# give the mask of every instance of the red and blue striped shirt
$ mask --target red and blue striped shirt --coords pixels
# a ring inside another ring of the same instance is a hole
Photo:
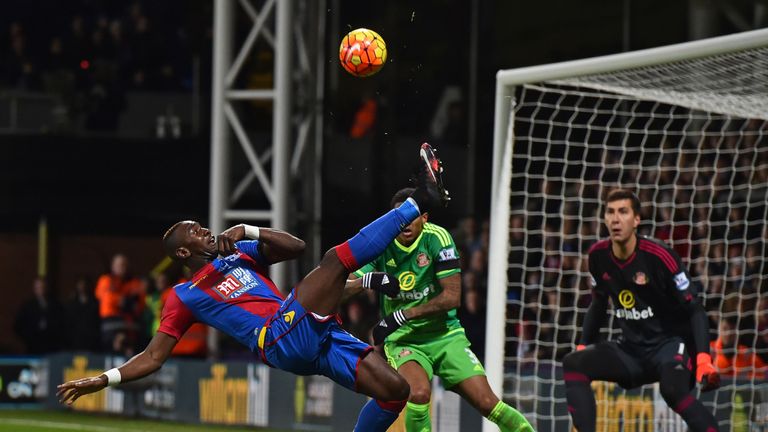
[[[258,240],[237,242],[238,253],[214,260],[195,273],[190,281],[175,286],[167,299],[163,309],[159,331],[179,339],[194,322],[202,322],[223,332],[234,338],[254,352],[257,347],[257,332],[279,308],[284,298],[268,276],[268,264],[258,251]]]

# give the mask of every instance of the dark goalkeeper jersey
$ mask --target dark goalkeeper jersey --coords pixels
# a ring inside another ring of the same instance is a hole
[[[615,319],[622,330],[621,341],[641,348],[655,346],[673,336],[679,336],[689,343],[693,343],[694,355],[699,352],[708,352],[708,335],[706,315],[698,300],[698,293],[691,282],[688,274],[676,252],[660,241],[639,235],[635,250],[627,260],[620,260],[613,255],[610,240],[599,241],[589,250],[589,268],[593,290],[593,302],[585,319],[582,343],[587,344],[594,343],[604,318],[609,297],[615,313]]]

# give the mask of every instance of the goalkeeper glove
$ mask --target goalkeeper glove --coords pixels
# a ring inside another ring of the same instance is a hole
[[[362,275],[362,288],[370,289],[384,294],[391,298],[396,298],[400,291],[400,288],[398,279],[384,272],[370,272]]]
[[[720,376],[712,364],[711,357],[709,353],[698,353],[696,359],[696,379],[701,385],[703,391],[710,391],[718,388],[720,384]]]
[[[381,320],[373,329],[372,336],[373,334],[374,345],[379,345],[383,343],[386,338],[393,333],[408,321],[402,310],[397,310]]]

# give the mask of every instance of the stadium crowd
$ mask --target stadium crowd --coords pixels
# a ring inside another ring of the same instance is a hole
[[[36,0],[32,2],[9,2],[0,24],[6,30],[0,34],[0,87],[5,90],[40,92],[56,96],[62,103],[62,115],[72,119],[82,115],[87,130],[114,130],[125,103],[124,99],[126,91],[189,92],[192,88],[192,58],[194,53],[208,52],[202,48],[210,36],[190,29],[200,27],[189,22],[195,18],[184,10],[192,9],[183,1],[155,2],[136,0],[128,3],[81,0],[68,2]],[[37,10],[47,10],[46,19],[41,20]]]
[[[46,280],[38,277],[33,281],[32,296],[22,304],[17,313],[14,323],[15,333],[24,344],[28,354],[45,354],[63,350],[74,351],[101,352],[127,356],[131,356],[143,348],[158,328],[163,304],[173,285],[187,279],[188,275],[181,275],[173,280],[169,276],[173,271],[138,278],[131,273],[128,256],[118,253],[112,257],[110,269],[96,278],[95,283],[90,275],[79,277],[71,294],[65,299],[60,299],[48,290]],[[184,340],[177,345],[174,355],[194,357],[205,357],[207,353],[206,339],[207,331],[204,325],[196,324],[186,334]]]

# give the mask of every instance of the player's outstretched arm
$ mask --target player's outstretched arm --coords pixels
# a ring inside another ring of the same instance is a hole
[[[459,307],[461,303],[461,275],[458,273],[440,279],[440,284],[442,288],[442,292],[424,304],[403,310],[398,310],[384,318],[374,327],[372,333],[375,346],[383,343],[387,336],[393,333],[409,320],[426,317],[437,314],[446,312]]]
[[[429,316],[446,312],[461,306],[461,274],[457,273],[438,280],[442,290],[438,295],[427,302],[421,305],[410,308],[403,311],[406,318],[411,319],[423,318]]]
[[[237,250],[235,243],[246,238],[260,241],[260,251],[263,257],[270,263],[275,263],[296,258],[302,254],[305,248],[305,242],[302,240],[286,232],[275,229],[239,224],[228,229],[217,236],[217,246],[220,254],[226,256],[235,253]]]
[[[350,274],[348,278],[345,283],[345,288],[344,292],[342,296],[342,302],[362,292],[363,290],[362,279],[357,277],[355,274]]]
[[[115,385],[121,382],[133,381],[144,377],[158,370],[167,359],[177,342],[176,338],[158,331],[150,342],[146,349],[132,358],[121,366],[96,376],[78,379],[61,384],[57,387],[57,395],[60,403],[71,405],[81,396],[100,391],[109,385]]]
[[[400,291],[399,280],[392,275],[385,272],[366,272],[362,277],[358,278],[356,274],[350,274],[345,283],[345,290],[342,301],[361,292],[365,289],[372,290],[386,295],[392,298],[396,298]]]

